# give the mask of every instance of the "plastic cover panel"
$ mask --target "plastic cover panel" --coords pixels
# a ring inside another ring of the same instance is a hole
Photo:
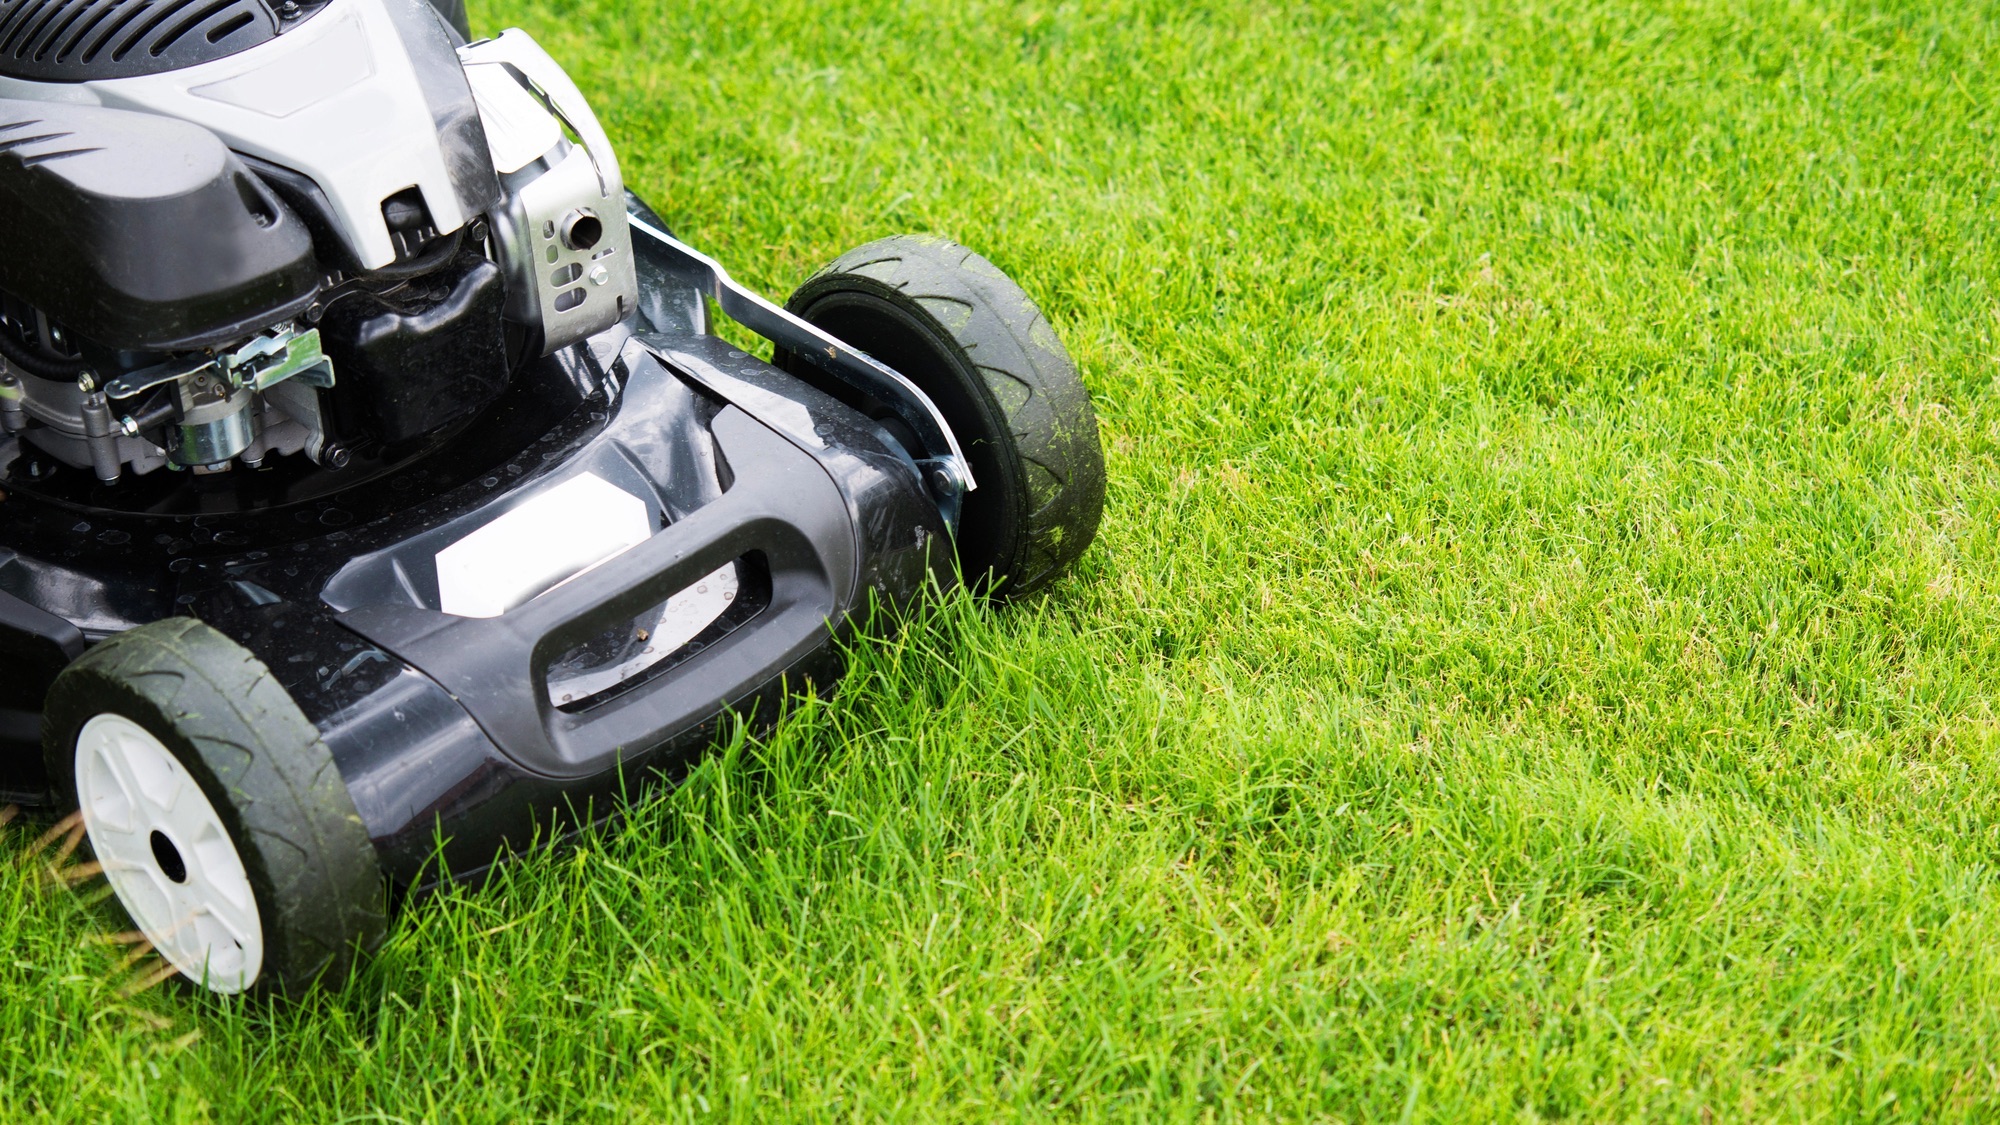
[[[413,186],[419,190],[439,233],[457,231],[472,214],[466,201],[498,198],[498,185],[485,158],[485,143],[462,71],[452,64],[448,30],[423,0],[333,0],[318,16],[255,50],[167,73],[90,82],[85,91],[105,104],[190,121],[211,130],[233,149],[305,175],[321,189],[354,258],[362,268],[375,269],[396,262],[399,253],[382,216],[383,200]]]
[[[0,99],[0,211],[6,239],[0,247],[0,289],[43,310],[73,331],[109,347],[145,351],[170,351],[226,342],[296,312],[317,290],[319,271],[306,227],[211,133],[191,123],[102,107]]]

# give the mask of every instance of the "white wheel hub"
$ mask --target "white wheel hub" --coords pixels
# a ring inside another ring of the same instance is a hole
[[[252,985],[261,969],[264,947],[260,916],[243,862],[213,805],[177,759],[147,729],[120,715],[104,713],[83,724],[76,745],[76,777],[82,820],[96,855],[117,895],[156,950],[185,976],[219,993],[235,993]]]

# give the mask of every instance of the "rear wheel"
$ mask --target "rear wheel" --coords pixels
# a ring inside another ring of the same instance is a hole
[[[222,994],[343,978],[358,955],[378,944],[385,930],[385,886],[367,834],[319,733],[259,660],[223,635],[194,619],[176,618],[149,624],[101,643],[63,671],[51,688],[43,715],[46,764],[61,793],[75,800],[92,850],[123,907],[160,956],[191,981]]]
[[[956,545],[962,577],[976,589],[1005,598],[1044,586],[1079,557],[1094,537],[1101,514],[1106,479],[1096,420],[1087,389],[1047,319],[1023,290],[988,260],[956,243],[935,237],[893,236],[851,250],[804,283],[786,304],[791,312],[898,371],[931,396],[958,438],[979,487],[965,497]],[[908,432],[881,404],[856,400],[852,391],[826,378],[810,363],[781,349],[773,362],[878,417],[890,432],[907,442]]]

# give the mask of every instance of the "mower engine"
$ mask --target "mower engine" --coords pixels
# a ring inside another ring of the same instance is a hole
[[[356,0],[271,6],[263,0],[15,0],[0,3],[0,204],[10,245],[0,260],[0,430],[108,484],[163,468],[207,474],[294,456],[337,470],[359,455],[391,458],[464,425],[498,397],[521,359],[553,352],[624,320],[638,291],[622,181],[613,151],[576,88],[553,61],[521,31],[472,45],[424,0]]]

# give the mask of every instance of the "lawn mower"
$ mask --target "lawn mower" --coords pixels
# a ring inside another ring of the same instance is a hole
[[[1095,415],[1073,364],[1035,303],[987,259],[938,237],[885,237],[837,258],[778,307],[736,283],[626,188],[613,147],[571,78],[523,31],[471,41],[460,2],[413,0],[0,0],[0,787],[7,801],[51,810],[83,870],[100,872],[164,968],[219,994],[341,979],[383,938],[394,903],[604,819],[640,781],[674,775],[741,717],[767,722],[791,694],[833,686],[850,639],[955,582],[1000,600],[1039,588],[1076,559],[1095,535],[1105,485]],[[773,345],[768,363],[710,331],[716,309]]]

